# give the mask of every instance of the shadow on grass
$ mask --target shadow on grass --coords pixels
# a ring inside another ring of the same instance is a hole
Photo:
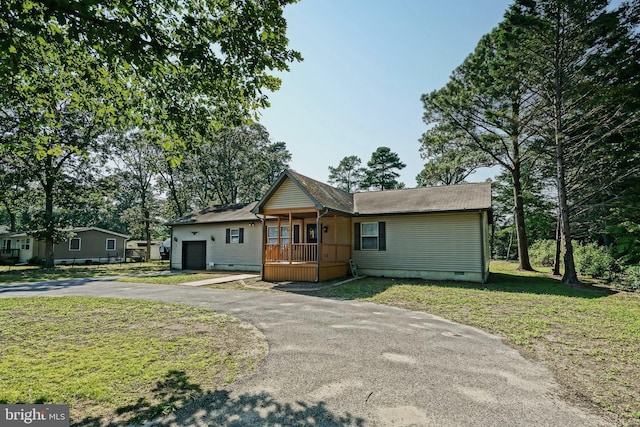
[[[105,277],[95,277],[93,278],[74,278],[55,280],[50,280],[38,282],[28,283],[0,284],[0,294],[6,293],[29,292],[41,292],[81,286],[91,282],[109,280]]]
[[[302,426],[311,425],[334,426],[364,426],[364,420],[347,414],[340,416],[329,411],[323,402],[308,404],[298,401],[293,404],[280,402],[269,393],[263,392],[232,397],[227,390],[219,390],[204,394],[199,385],[190,382],[183,371],[173,371],[153,389],[155,403],[151,404],[144,398],[140,398],[136,404],[116,409],[117,421],[101,418],[86,418],[72,424],[73,426],[98,427],[128,425],[139,425],[155,418],[153,425],[174,425],[185,426],[189,425],[226,426]]]
[[[490,274],[488,282],[483,284],[470,282],[456,281],[446,281],[411,279],[377,278],[369,277],[346,284],[342,286],[314,292],[304,292],[305,295],[334,298],[349,299],[362,299],[371,298],[394,286],[403,285],[410,285],[424,287],[454,288],[462,289],[546,295],[554,295],[581,298],[599,298],[608,296],[617,292],[607,288],[597,287],[587,283],[576,285],[566,285],[557,279],[541,276],[527,276],[500,272]]]

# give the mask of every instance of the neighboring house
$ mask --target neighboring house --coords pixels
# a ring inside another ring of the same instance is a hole
[[[350,194],[292,171],[284,171],[259,202],[246,205],[216,206],[171,222],[172,238],[171,267],[179,269],[230,269],[260,271],[265,281],[322,281],[349,275],[351,259],[356,264],[359,274],[375,276],[407,278],[448,279],[485,282],[489,271],[489,224],[491,220],[491,183],[466,184]]]
[[[133,259],[137,261],[144,260],[161,260],[161,253],[162,241],[150,241],[151,245],[150,256],[147,255],[148,252],[147,247],[147,240],[128,240],[126,243],[126,257]]]
[[[84,227],[67,230],[72,237],[65,241],[54,245],[54,264],[60,264],[112,263],[124,261],[125,247],[128,236],[118,233],[94,227]],[[21,233],[8,233],[0,234],[0,258],[6,259],[9,255],[14,262],[25,263],[32,259],[45,257],[45,241],[36,239],[28,232]]]

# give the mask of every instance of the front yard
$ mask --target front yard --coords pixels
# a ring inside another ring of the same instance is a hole
[[[0,298],[0,403],[52,403],[69,404],[72,424],[100,425],[121,425],[143,422],[198,398],[229,383],[256,367],[267,354],[267,344],[262,334],[233,318],[207,310],[179,305],[115,299],[69,297],[51,298]]]
[[[566,398],[607,412],[623,424],[640,425],[640,293],[614,292],[607,288],[587,286],[569,287],[542,273],[517,272],[515,264],[493,261],[491,280],[486,284],[376,278],[366,278],[338,287],[314,293],[315,296],[368,301],[431,313],[461,323],[471,325],[502,336],[525,355],[541,362],[554,372],[557,380],[566,390]]]

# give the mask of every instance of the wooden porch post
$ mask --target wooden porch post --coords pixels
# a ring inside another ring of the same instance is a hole
[[[288,250],[289,264],[292,264],[292,259],[293,235],[292,214],[293,213],[289,212],[289,243]]]
[[[337,219],[337,215],[334,214],[334,222],[333,226],[334,230],[334,262],[337,262],[338,258],[338,246]]]

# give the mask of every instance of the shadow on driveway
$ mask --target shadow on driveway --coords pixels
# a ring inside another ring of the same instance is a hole
[[[354,417],[348,413],[342,416],[337,415],[328,410],[324,402],[309,404],[299,401],[293,405],[280,402],[267,392],[247,393],[232,398],[227,389],[204,393],[198,385],[190,382],[183,371],[172,371],[167,374],[166,378],[158,383],[153,391],[154,395],[153,403],[142,397],[134,404],[116,409],[118,421],[97,417],[90,417],[74,422],[72,426],[97,427],[116,427],[124,422],[128,425],[145,422],[148,418],[169,414],[150,423],[155,426],[304,426],[312,425],[331,426],[364,426],[364,420],[358,417]]]

